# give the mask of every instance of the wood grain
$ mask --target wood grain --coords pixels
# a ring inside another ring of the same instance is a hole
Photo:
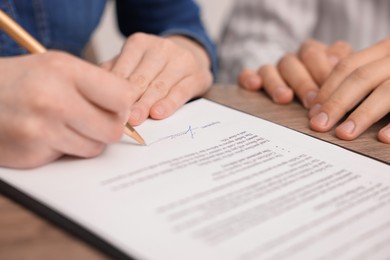
[[[215,85],[213,89],[206,94],[207,98],[214,101],[259,117],[270,121],[299,131],[324,140],[386,162],[390,163],[390,145],[379,142],[377,138],[377,134],[380,129],[390,122],[390,114],[370,128],[358,138],[352,141],[344,141],[337,138],[334,133],[334,130],[326,133],[320,133],[312,131],[308,126],[309,122],[307,116],[307,112],[297,101],[287,105],[279,105],[275,104],[262,92],[252,92],[233,86]]]
[[[96,260],[109,258],[107,256],[64,231],[50,224],[50,223],[13,202],[3,196],[0,196],[0,259],[87,259],[91,259]],[[355,151],[362,153],[389,163],[390,161],[390,146],[379,142],[376,137],[378,130],[386,124],[390,122],[389,116],[379,122],[356,140],[352,141],[343,141],[336,138],[333,131],[326,133],[318,133],[311,131],[308,127],[308,120],[306,116],[306,112],[298,102],[287,105],[275,105],[261,92],[249,92],[234,86],[228,86],[216,85],[204,96],[207,98],[217,102],[279,124],[328,141]]]

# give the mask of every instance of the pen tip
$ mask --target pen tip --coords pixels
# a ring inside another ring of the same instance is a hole
[[[139,132],[134,131],[136,132],[133,132],[133,138],[139,143],[144,146],[146,146],[146,144],[144,140],[138,133]]]
[[[144,140],[134,128],[128,123],[126,123],[125,128],[125,134],[137,141],[140,144],[144,146],[146,146],[146,144]]]

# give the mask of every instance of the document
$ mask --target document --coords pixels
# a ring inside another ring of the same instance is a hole
[[[141,146],[124,136],[121,142],[109,146],[103,154],[93,159],[64,158],[41,168],[25,170],[0,169],[0,180],[80,225],[131,257],[138,259],[201,260],[314,259],[390,259],[390,165],[383,163],[298,132],[204,99],[199,99],[186,105],[170,118],[160,121],[149,120],[136,129],[146,139],[147,146]]]

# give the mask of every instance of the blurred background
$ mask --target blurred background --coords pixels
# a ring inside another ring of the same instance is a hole
[[[124,40],[124,38],[120,33],[117,26],[115,11],[115,1],[108,1],[107,4],[104,15],[99,27],[93,36],[92,41],[96,59],[99,63],[107,60],[115,56],[120,50]],[[220,35],[223,23],[229,13],[232,6],[233,0],[195,0],[200,6],[202,10],[203,21],[205,22],[208,32],[215,41],[219,40]]]

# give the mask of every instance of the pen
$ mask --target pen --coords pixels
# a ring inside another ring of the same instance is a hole
[[[46,52],[45,46],[43,46],[26,31],[17,23],[10,17],[4,12],[0,9],[0,28],[2,29],[12,38],[19,44],[31,53],[33,54]],[[126,123],[124,133],[135,140],[140,144],[145,145],[145,141],[132,126],[128,123]]]

